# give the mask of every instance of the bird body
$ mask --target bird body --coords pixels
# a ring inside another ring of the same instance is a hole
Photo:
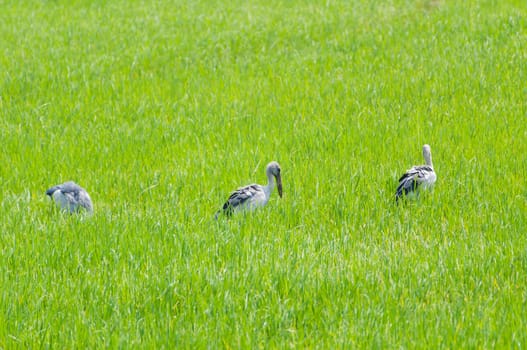
[[[89,212],[93,212],[93,205],[90,197],[86,190],[81,187],[72,181],[67,182],[50,188],[45,193],[56,202],[63,211],[67,211],[71,213],[84,209]]]
[[[417,195],[420,189],[424,190],[432,187],[436,181],[437,177],[433,167],[431,153],[430,145],[423,145],[423,156],[427,165],[414,166],[408,170],[400,177],[398,186],[396,192],[396,201],[398,201],[403,195],[411,197]]]
[[[223,206],[216,214],[216,219],[221,212],[231,216],[233,212],[235,212],[246,210],[250,211],[266,205],[275,186],[275,180],[280,198],[282,195],[281,169],[277,162],[272,162],[267,165],[266,172],[268,180],[268,184],[266,185],[253,184],[238,188],[238,189],[231,193],[231,194]]]

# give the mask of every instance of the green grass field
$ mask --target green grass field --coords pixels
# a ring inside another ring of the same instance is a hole
[[[527,344],[527,7],[523,1],[474,0],[238,1],[4,1],[0,8],[0,348],[323,348],[443,348],[456,349],[525,348]],[[252,214],[214,221],[213,216],[234,188],[254,182],[265,183],[265,165],[273,159],[281,163],[285,198],[279,199],[275,191],[267,207]],[[438,179],[435,190],[404,206],[393,205],[397,178],[410,166],[422,163],[421,146],[430,143]],[[96,208],[92,217],[66,215],[55,210],[45,192],[48,187],[72,179],[88,190]]]

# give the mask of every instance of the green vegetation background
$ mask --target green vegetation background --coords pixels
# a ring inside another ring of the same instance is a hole
[[[524,348],[527,344],[526,152],[527,148],[527,7],[523,1],[474,0],[290,1],[0,1],[0,309],[0,348],[99,348],[104,347],[207,348]],[[283,168],[284,199],[275,196],[263,211],[216,222],[211,218],[234,187],[265,180],[264,167],[271,160],[278,160]],[[435,190],[414,203],[398,207],[392,201],[398,176],[408,167],[422,162],[421,145],[431,143],[438,180]],[[43,194],[48,187],[68,180],[74,180],[90,191],[96,211],[92,217],[61,215]]]

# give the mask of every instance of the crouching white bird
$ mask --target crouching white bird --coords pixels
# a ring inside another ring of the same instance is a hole
[[[60,206],[61,210],[71,212],[69,213],[77,212],[81,210],[85,210],[91,213],[93,209],[92,201],[87,191],[72,181],[69,181],[62,184],[49,188],[45,193]]]
[[[396,202],[404,196],[408,196],[414,194],[418,194],[419,189],[424,189],[431,188],[436,181],[437,176],[434,170],[432,162],[431,149],[429,145],[425,144],[423,147],[423,155],[426,165],[413,166],[403,174],[399,180],[399,184],[396,191]]]
[[[229,216],[234,212],[245,210],[254,210],[255,208],[265,206],[269,200],[275,185],[275,180],[279,196],[282,197],[282,189],[281,170],[280,166],[277,162],[273,161],[266,166],[266,173],[268,180],[268,184],[266,185],[253,184],[239,188],[233,192],[220,210],[216,213],[215,218],[222,212]]]

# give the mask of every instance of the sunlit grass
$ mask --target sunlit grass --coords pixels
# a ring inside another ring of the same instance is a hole
[[[527,258],[525,241],[527,202],[526,178],[526,70],[527,10],[521,1],[373,1],[128,2],[40,1],[0,2],[0,143],[0,201],[0,348],[176,347],[181,348],[391,348],[520,348],[526,345]],[[214,221],[214,214],[234,188],[251,183],[265,183],[265,164],[276,159],[282,166],[284,199],[274,194],[267,207],[249,215]],[[435,189],[415,202],[394,206],[394,194],[399,175],[410,166],[422,163],[421,146],[431,144],[438,180]],[[92,217],[69,215],[54,210],[44,190],[71,179],[88,190],[95,205]]]

